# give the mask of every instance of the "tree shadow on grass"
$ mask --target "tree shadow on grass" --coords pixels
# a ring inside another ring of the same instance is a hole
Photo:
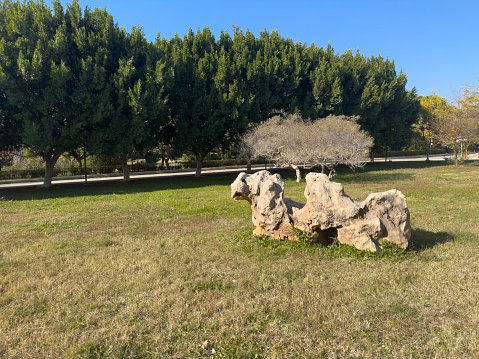
[[[448,166],[452,164],[446,160],[440,161],[427,161],[423,160],[413,161],[396,161],[391,162],[387,162],[379,161],[366,163],[368,164],[362,169],[359,170],[363,172],[374,171],[386,170],[403,169],[413,169],[426,168]]]
[[[343,165],[338,166],[335,168],[337,175],[331,180],[344,184],[357,183],[359,182],[364,184],[371,183],[379,183],[395,181],[406,181],[414,179],[414,171],[394,171],[392,170],[413,169],[419,169],[424,168],[445,166],[445,163],[441,162],[408,162],[386,163],[369,163],[363,168],[359,168],[354,171],[348,167]],[[284,173],[283,179],[288,180],[296,180],[295,172],[292,169],[279,171],[283,175]],[[310,170],[302,170],[303,182],[306,175],[311,172],[320,172],[321,168],[316,167]],[[326,170],[326,174],[328,174],[330,170]]]
[[[35,199],[58,198],[115,194],[127,194],[168,190],[190,189],[206,187],[214,185],[222,185],[229,186],[241,171],[229,173],[208,174],[199,178],[195,178],[190,175],[149,179],[142,179],[136,178],[129,182],[116,181],[100,182],[90,182],[86,185],[82,183],[64,184],[54,184],[52,188],[34,187],[14,188],[10,189],[6,188],[0,189],[0,200],[14,200],[18,201]],[[377,183],[411,179],[415,175],[411,173],[393,173],[380,170],[387,170],[399,168],[421,168],[445,165],[441,162],[428,162],[369,163],[364,169],[359,169],[354,172],[346,166],[337,166],[338,177],[332,180],[345,184],[357,182],[368,183]],[[295,171],[289,168],[277,169],[266,168],[273,173],[279,173],[286,180],[295,180]],[[318,172],[318,168],[311,171],[304,171],[303,176],[312,171]]]
[[[419,253],[425,250],[434,248],[435,246],[449,242],[454,241],[454,236],[449,233],[445,232],[433,232],[427,231],[420,229],[413,229],[409,243],[408,249],[415,252]]]
[[[337,176],[333,177],[332,181],[346,185],[356,183],[368,184],[373,183],[378,184],[399,181],[409,181],[414,179],[414,173],[394,172],[393,173],[384,171],[376,172],[362,172],[356,171],[356,172],[344,170],[345,171],[338,172]],[[296,182],[296,174],[291,170],[283,170],[279,171],[270,171],[273,173],[280,173],[284,181]],[[319,172],[317,168],[310,171],[302,171],[302,183],[306,186],[305,178],[308,173]]]
[[[230,174],[211,174],[197,178],[190,176],[182,176],[144,179],[137,179],[127,182],[118,181],[98,182],[89,182],[86,186],[84,183],[64,184],[54,184],[51,188],[36,187],[32,187],[5,189],[0,189],[0,200],[15,201],[49,199],[75,197],[85,197],[116,194],[116,195],[140,193],[153,192],[164,190],[171,190],[194,189],[218,185],[223,186],[229,186],[234,180],[239,173],[232,173]]]
[[[401,172],[393,170],[409,170],[447,166],[448,164],[444,161],[433,161],[401,162],[397,162],[387,163],[381,162],[367,163],[364,168],[359,168],[354,171],[346,166],[338,166],[337,170],[338,176],[333,179],[344,184],[359,182],[366,184],[367,183],[378,183],[396,181],[405,181],[414,179],[414,171],[405,171]]]

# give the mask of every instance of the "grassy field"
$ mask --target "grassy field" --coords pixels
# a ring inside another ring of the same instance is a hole
[[[148,181],[91,186],[0,192],[0,358],[414,358],[477,358],[479,354],[479,166],[436,166],[427,168],[382,169],[371,165],[366,171],[339,174],[335,179],[354,200],[363,200],[369,193],[397,188],[407,196],[413,231],[409,251],[392,250],[380,255],[373,255],[339,246],[324,248],[305,243],[276,241],[252,237],[251,211],[247,203],[232,201],[229,186],[234,177]],[[302,202],[305,183],[295,184],[292,174],[285,177],[286,196]]]

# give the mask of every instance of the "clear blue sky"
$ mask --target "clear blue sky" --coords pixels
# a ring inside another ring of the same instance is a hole
[[[358,50],[363,56],[381,55],[395,61],[396,70],[406,72],[408,79],[407,89],[415,87],[419,95],[428,95],[430,90],[438,90],[440,96],[451,98],[454,91],[460,91],[465,83],[479,83],[479,30],[478,26],[479,0],[457,0],[453,1],[433,0],[266,0],[251,1],[181,0],[78,0],[83,10],[87,4],[91,8],[98,7],[107,9],[117,23],[129,31],[135,25],[142,25],[148,41],[153,41],[159,31],[162,37],[169,39],[176,33],[182,37],[191,27],[194,31],[207,25],[218,39],[221,30],[232,30],[233,25],[238,25],[244,30],[249,29],[257,37],[262,30],[277,30],[281,36],[309,44],[313,42],[318,46],[326,46],[329,42],[339,54],[347,49]],[[72,2],[62,0],[63,5]]]

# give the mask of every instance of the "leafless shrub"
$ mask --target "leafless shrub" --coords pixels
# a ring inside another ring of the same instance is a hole
[[[271,118],[247,132],[237,147],[241,157],[245,158],[250,161],[254,158],[262,157],[267,159],[279,166],[289,166],[296,170],[297,182],[301,180],[300,169],[309,169],[316,166],[321,166],[323,173],[327,167],[331,178],[334,174],[336,165],[345,164],[351,168],[362,167],[367,159],[369,150],[373,145],[373,139],[369,134],[361,130],[357,122],[358,117],[338,116],[332,116],[312,122],[304,119],[298,115],[287,115],[283,113]]]

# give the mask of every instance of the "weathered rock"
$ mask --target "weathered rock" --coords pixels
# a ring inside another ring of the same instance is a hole
[[[306,188],[304,193],[307,200],[305,205],[284,197],[284,183],[278,174],[272,175],[267,171],[261,171],[251,175],[241,173],[231,186],[232,190],[232,197],[236,200],[246,199],[251,205],[253,216],[253,222],[256,227],[253,233],[280,239],[287,238],[294,239],[292,226],[310,234],[314,241],[324,244],[330,244],[337,240],[341,243],[352,245],[359,249],[373,251],[381,250],[381,243],[385,240],[392,242],[403,248],[407,247],[411,235],[410,218],[405,197],[400,191],[394,190],[369,195],[363,202],[356,202],[344,193],[344,188],[341,184],[333,182],[324,174],[316,173],[311,173],[306,176]]]
[[[275,238],[280,239],[292,237],[292,231],[291,222],[286,203],[283,196],[284,192],[284,183],[279,174],[272,175],[267,171],[261,171],[250,175],[243,173],[239,174],[237,178],[231,186],[231,197],[237,200],[246,200],[251,204],[252,212],[252,220],[256,228],[253,233],[257,235],[264,235]],[[292,206],[289,201],[286,202]]]
[[[316,173],[311,173],[306,176],[307,185],[305,190],[306,204],[293,220],[294,225],[303,231],[307,232],[324,244],[329,244],[336,236],[339,242],[352,245],[359,249],[374,251],[380,250],[382,241],[387,240],[394,243],[403,248],[407,247],[410,236],[410,219],[405,197],[400,191],[392,190],[381,193],[374,193],[368,196],[365,201],[358,203],[344,193],[344,188],[341,184],[333,182],[324,174]]]
[[[326,175],[319,173],[309,173],[306,177],[306,188],[304,194],[307,200],[306,205],[299,211],[293,219],[295,226],[302,231],[310,233],[315,240],[323,244],[331,244],[337,235],[336,229],[343,226],[358,215],[360,208],[358,204],[345,194],[343,186],[339,183],[331,182]]]
[[[398,245],[400,248],[406,248],[411,237],[410,216],[406,201],[406,197],[399,191],[394,189],[384,192],[370,194],[364,201],[360,203],[361,208],[364,208],[364,218],[371,218],[378,217],[384,227],[381,232],[384,236],[380,238],[380,244],[383,240],[387,240]]]

